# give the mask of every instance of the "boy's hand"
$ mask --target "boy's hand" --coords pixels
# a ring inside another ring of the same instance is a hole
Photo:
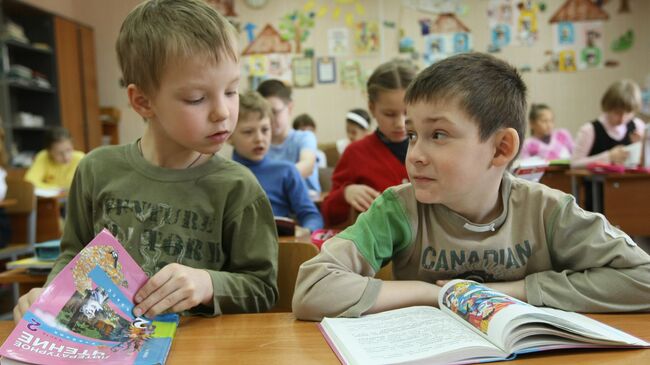
[[[626,160],[629,154],[629,152],[625,150],[623,146],[622,145],[618,145],[609,150],[609,158],[611,163],[613,164],[617,164],[622,165]]]
[[[213,286],[211,278],[207,271],[193,268],[175,263],[172,263],[164,267],[147,281],[145,285],[136,293],[135,300],[137,305],[132,312],[136,316],[146,315],[150,319],[163,312],[178,312],[192,308],[200,304],[211,305],[213,298]]]
[[[366,185],[360,184],[351,184],[346,187],[344,191],[344,197],[347,203],[351,205],[355,210],[362,212],[366,211],[370,206],[374,200],[376,198],[381,194],[374,189]]]
[[[13,313],[14,322],[18,325],[18,323],[29,308],[36,300],[40,295],[44,289],[42,288],[32,288],[28,293],[20,297],[17,304],[14,308]]]

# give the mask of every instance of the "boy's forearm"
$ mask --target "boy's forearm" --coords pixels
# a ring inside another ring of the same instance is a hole
[[[412,306],[422,305],[438,307],[438,296],[441,288],[437,285],[420,281],[383,281],[376,301],[372,307],[364,314],[376,313],[388,310]]]
[[[520,280],[508,282],[502,282],[486,283],[485,285],[492,289],[513,297],[522,301],[527,302],[527,296],[526,292],[525,279]]]

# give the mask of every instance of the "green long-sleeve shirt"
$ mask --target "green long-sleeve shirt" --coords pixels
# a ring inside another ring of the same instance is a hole
[[[136,144],[106,147],[92,151],[80,162],[68,199],[66,223],[62,240],[62,254],[50,274],[48,282],[97,234],[104,228],[108,228],[150,277],[169,262],[207,270],[211,277],[214,291],[213,309],[198,308],[194,311],[216,316],[222,313],[257,312],[272,308],[277,298],[277,236],[270,204],[254,176],[244,167],[218,156],[197,167],[181,170],[166,169],[151,165],[140,155]]]

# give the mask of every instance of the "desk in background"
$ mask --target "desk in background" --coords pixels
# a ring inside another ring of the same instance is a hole
[[[338,360],[319,331],[316,322],[296,321],[291,313],[264,313],[260,314],[226,315],[215,318],[205,318],[199,317],[183,318],[173,341],[167,365],[194,364],[339,364]],[[516,365],[585,364],[650,364],[650,349],[610,350],[591,350],[568,350],[524,355],[516,360],[502,363]],[[589,316],[650,342],[650,314],[602,314]],[[5,341],[13,327],[13,321],[0,321],[0,340]]]
[[[630,235],[650,236],[650,174],[642,173],[626,173],[596,174],[584,169],[573,169],[566,172],[571,177],[573,195],[577,198],[581,192],[582,180],[590,181],[592,185],[592,198],[594,211],[603,213],[611,224],[619,228]],[[602,202],[601,199],[601,188],[602,190]]]
[[[27,293],[31,289],[35,287],[42,287],[45,283],[47,278],[47,274],[34,274],[28,273],[26,268],[17,268],[15,269],[11,269],[0,273],[0,284],[18,284],[18,294],[21,296]]]

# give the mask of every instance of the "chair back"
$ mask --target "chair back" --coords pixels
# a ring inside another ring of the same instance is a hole
[[[314,257],[318,254],[318,249],[314,244],[306,242],[283,242],[282,239],[279,243],[278,266],[278,276],[277,280],[279,293],[279,297],[275,307],[271,309],[271,312],[291,312],[292,308],[291,304],[296,283],[297,276],[300,265],[304,262]]]
[[[332,176],[334,168],[332,167],[326,167],[322,168],[319,168],[319,180],[322,192],[327,192],[331,191],[332,180]]]
[[[36,205],[37,201],[33,184],[18,178],[8,177],[6,181],[7,185],[7,190],[6,199],[16,199],[16,204],[8,206],[5,209],[11,223],[12,234],[11,243],[25,243],[32,247],[36,240]]]

